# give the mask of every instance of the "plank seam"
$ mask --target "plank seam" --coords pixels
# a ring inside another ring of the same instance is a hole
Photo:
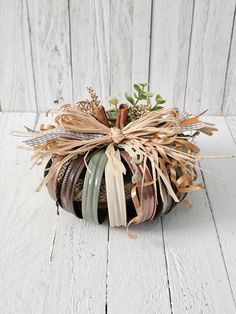
[[[234,142],[236,145],[236,140],[233,134],[230,126],[226,118],[224,116],[224,119],[228,129],[229,129],[229,131]]]
[[[227,61],[225,75],[223,90],[222,100],[220,113],[222,114],[220,115],[224,115],[224,105],[226,94],[226,84],[228,76],[229,66],[230,59],[231,55],[231,49],[232,43],[234,32],[235,19],[236,13],[236,2],[235,4],[234,12],[233,16],[232,27],[230,38],[229,50],[228,51]]]
[[[226,263],[222,246],[220,238],[219,233],[215,219],[213,211],[213,209],[208,192],[206,185],[206,183],[204,175],[202,170],[200,168],[200,171],[205,189],[207,199],[211,214],[213,222],[217,237],[221,253],[221,255],[226,273],[226,275],[230,290],[233,301],[235,307],[236,309],[236,302],[233,291],[229,275]]]
[[[165,262],[166,272],[167,279],[168,291],[170,306],[170,308],[171,314],[173,314],[172,299],[171,291],[170,286],[169,274],[168,265],[166,249],[165,244],[164,230],[163,223],[163,217],[161,217],[161,226],[162,234],[163,246]]]
[[[36,113],[35,119],[33,127],[34,130],[36,130],[36,127],[38,123],[40,115],[39,111],[38,113]]]
[[[191,48],[192,39],[193,27],[194,20],[195,4],[195,0],[193,0],[192,15],[191,23],[190,34],[189,45],[187,61],[186,78],[185,87],[184,96],[183,111],[185,110],[186,106],[187,87],[188,83],[189,67],[190,62]]]
[[[44,312],[43,309],[44,309],[47,293],[48,287],[49,289],[50,281],[50,277],[51,267],[53,263],[52,262],[53,255],[54,251],[55,243],[56,239],[57,229],[59,222],[59,217],[61,216],[57,216],[57,218],[54,234],[53,238],[51,251],[49,260],[47,273],[48,279],[47,283],[49,284],[46,287],[43,298],[42,307],[42,313]]]
[[[36,109],[36,112],[39,112],[38,103],[36,87],[36,81],[35,74],[34,63],[33,52],[32,43],[31,28],[29,12],[28,0],[25,0],[26,2],[27,19],[28,27],[29,36],[30,46],[30,52],[31,60],[32,72],[34,88],[34,93]]]
[[[74,82],[73,67],[73,63],[72,46],[71,29],[71,16],[70,12],[71,8],[70,4],[70,0],[68,0],[68,20],[69,28],[68,26],[69,34],[69,43],[70,55],[71,75],[71,87],[72,97],[73,103],[75,102],[74,95]]]
[[[50,264],[52,261],[54,251],[55,241],[56,239],[57,229],[56,227],[54,234],[53,239],[51,252],[50,257]]]
[[[151,54],[152,42],[153,26],[153,0],[151,0],[151,15],[150,19],[151,19],[150,23],[149,38],[149,54],[148,59],[149,57],[148,63],[149,61],[148,66],[148,83],[150,84],[151,68]],[[149,86],[150,88],[150,85]]]
[[[107,300],[108,298],[108,269],[109,253],[109,237],[110,227],[108,222],[107,240],[107,250],[106,254],[107,252],[106,267],[106,282],[105,289],[106,287],[105,299],[105,314],[107,314],[108,310]]]
[[[111,1],[107,2],[109,3],[108,16],[108,25],[109,29],[108,38],[108,56],[109,54],[108,58],[110,59],[108,59],[109,65],[108,72],[109,82],[108,91],[110,96],[111,94],[111,30],[110,32],[111,28]]]

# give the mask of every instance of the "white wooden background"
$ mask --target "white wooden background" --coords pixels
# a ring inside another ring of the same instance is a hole
[[[236,172],[236,159],[201,161],[201,166],[225,179],[218,179],[203,170],[199,178],[206,184],[206,189],[189,195],[193,205],[190,210],[179,206],[164,218],[135,227],[138,237],[135,241],[127,237],[123,228],[110,229],[107,223],[97,226],[80,220],[64,211],[57,217],[55,205],[45,189],[39,193],[34,192],[42,177],[42,167],[30,169],[30,153],[15,150],[21,140],[10,135],[12,130],[23,130],[23,125],[35,128],[46,118],[40,113],[52,107],[54,99],[69,102],[85,96],[87,85],[93,85],[104,101],[109,94],[121,97],[124,90],[130,91],[134,82],[150,81],[152,90],[156,90],[172,104],[197,112],[209,107],[209,115],[223,115],[228,117],[208,117],[209,121],[217,124],[219,132],[211,138],[204,136],[198,139],[204,155],[236,155],[236,87],[236,51],[235,0],[40,0],[0,0],[0,131],[0,314],[65,314],[69,313],[148,314],[236,314],[236,196],[235,192]]]
[[[0,0],[0,103],[2,111],[23,111],[40,112],[52,107],[54,100],[59,99],[65,102],[75,101],[86,95],[86,86],[92,85],[97,91],[103,101],[111,94],[122,98],[123,91],[130,91],[134,82],[150,82],[152,90],[157,90],[170,103],[195,112],[208,108],[211,115],[229,115],[236,114],[236,61],[235,0],[144,0],[26,0]]]

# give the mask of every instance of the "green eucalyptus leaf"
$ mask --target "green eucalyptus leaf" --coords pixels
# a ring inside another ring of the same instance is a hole
[[[142,92],[142,88],[137,84],[134,84],[134,89],[138,92]]]
[[[133,97],[126,92],[125,91],[125,96],[128,101],[133,105],[134,104],[134,100]]]
[[[154,95],[154,93],[150,92],[143,92],[142,94],[147,97],[153,97]]]
[[[158,104],[162,104],[166,102],[160,95],[156,95],[155,100],[157,105]]]
[[[156,111],[162,109],[163,109],[163,107],[158,105],[156,105],[149,110],[151,111]]]
[[[144,94],[144,92],[141,93],[140,92],[138,96],[140,100],[142,100],[146,99],[147,96]]]

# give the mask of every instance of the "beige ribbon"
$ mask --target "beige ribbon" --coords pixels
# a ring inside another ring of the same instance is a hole
[[[113,145],[111,143],[106,150],[106,154],[108,158],[107,163],[105,169],[105,177],[107,198],[108,210],[110,226],[112,227],[119,226],[126,226],[127,224],[126,204],[124,183],[123,176],[126,172],[126,169],[121,161],[120,152],[119,150],[115,150]]]

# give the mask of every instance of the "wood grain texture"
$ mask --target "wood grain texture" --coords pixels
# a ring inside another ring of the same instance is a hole
[[[132,58],[133,58],[132,62],[133,66],[132,71],[132,83],[148,82],[149,78],[149,68],[150,46],[151,23],[152,9],[152,0],[140,1],[134,1],[133,2],[134,9],[133,7],[133,37],[132,42],[133,46],[132,51]]]
[[[74,97],[75,101],[82,97],[87,97],[86,86],[93,86],[104,103],[110,94],[118,97],[123,100],[124,91],[130,91],[132,87],[133,82],[148,80],[149,55],[150,33],[151,9],[151,0],[143,2],[130,0],[121,2],[104,0],[100,1],[93,0],[80,2],[71,0],[70,5],[71,39],[73,74]]]
[[[48,281],[48,277],[50,266],[50,257],[52,250],[57,217],[54,204],[50,203],[48,194],[45,188],[41,193],[36,193],[35,190],[42,177],[41,169],[36,167],[30,170],[31,165],[29,152],[21,151],[17,150],[16,145],[21,145],[21,140],[11,135],[12,130],[23,130],[23,123],[30,127],[34,127],[35,118],[35,114],[3,113],[0,122],[0,138],[1,142],[0,149],[0,189],[1,193],[0,202],[0,237],[1,241],[0,246],[0,313],[42,313],[43,302]]]
[[[230,131],[233,139],[236,144],[236,117],[234,116],[228,116],[230,117],[225,117],[226,123],[229,128]]]
[[[192,23],[193,1],[183,0],[173,1],[169,0],[165,1],[159,0],[153,0],[152,26],[151,47],[150,72],[150,89],[153,91],[157,91],[167,100],[167,104],[177,105],[180,109],[184,107],[185,93],[185,89],[187,77],[189,51]]]
[[[235,115],[236,113],[236,91],[235,87],[236,79],[236,31],[235,14],[234,17],[234,23],[232,33],[231,43],[229,55],[228,65],[225,86],[223,102],[222,107],[222,114],[226,116],[229,115]],[[236,6],[235,9],[236,11]],[[236,13],[235,11],[234,14]]]
[[[236,168],[236,162],[235,157],[231,159],[209,160],[201,162],[202,167],[219,176],[224,179],[217,179],[212,175],[203,172],[213,214],[217,230],[221,244],[226,266],[234,297],[236,300],[236,246],[235,248],[236,236],[235,232],[236,228],[236,213],[235,209],[236,197],[234,190],[236,179],[236,173],[234,169]],[[199,138],[199,142],[201,146],[208,155],[232,155],[236,156],[236,145],[225,122],[223,117],[218,118],[214,117],[207,119],[215,124],[219,130],[211,140],[211,144],[210,146],[207,141]],[[235,136],[235,119],[233,120],[227,120],[231,129],[232,134]]]
[[[234,304],[231,293],[223,260],[221,254],[220,247],[214,226],[208,202],[205,191],[199,191],[187,197],[192,203],[191,209],[184,209],[180,204],[168,215],[163,218],[164,236],[168,266],[170,289],[173,313],[234,313]]]
[[[222,1],[218,0],[214,1],[202,1],[196,0],[194,9],[193,26],[191,44],[189,63],[188,76],[186,95],[186,108],[192,112],[197,112],[209,109],[208,114],[221,114],[221,109],[223,98],[226,71],[231,35],[235,5],[235,0],[230,0],[222,4]]]
[[[54,246],[51,264],[50,280],[45,297],[43,312],[48,314],[55,313],[105,313],[106,295],[106,274],[107,252],[107,234],[108,228],[106,224],[102,226],[84,222],[73,216],[61,210]]]
[[[32,66],[31,50],[26,0],[15,0],[13,1],[2,1],[0,8],[0,87],[0,106],[3,111],[36,111],[36,104],[33,73]]]
[[[108,285],[107,296],[108,313],[160,313],[167,314],[171,312],[168,287],[168,283],[163,244],[161,225],[161,221],[156,221],[131,228],[138,235],[137,239],[129,239],[124,228],[110,228],[108,254],[108,277],[107,281]]]
[[[142,1],[124,0],[120,1],[110,0],[110,48],[109,52],[110,58],[110,94],[119,98],[122,102],[124,99],[124,91],[131,92],[133,83],[148,82],[149,60],[150,34],[151,20],[151,1]]]
[[[50,263],[50,269],[49,282],[46,290],[43,309],[43,313],[47,314],[56,313],[104,313],[106,301],[106,278],[107,256],[108,230],[107,222],[102,225],[98,225],[87,223],[68,213],[61,208],[54,239],[53,248]],[[52,116],[47,117],[41,114],[38,121],[38,127],[43,123],[52,123]],[[53,200],[47,202],[53,205]]]
[[[35,76],[35,84],[38,107],[38,111],[46,111],[53,106],[53,101],[58,99],[65,103],[70,103],[72,100],[72,84],[71,71],[70,48],[69,18],[68,5],[68,1],[64,0],[60,0],[46,1],[48,0],[39,1],[27,0],[28,4],[30,31],[32,47],[32,58]]]
[[[132,87],[132,73],[133,65],[132,67],[133,45],[133,33],[134,11],[133,0],[124,0],[120,1],[112,0],[110,2],[110,71],[110,86],[111,95],[118,97],[119,99],[123,99],[124,91],[131,91]]]
[[[109,94],[109,82],[108,45],[109,41],[107,37],[108,35],[107,29],[108,23],[109,4],[107,1],[83,0],[82,1],[70,0],[70,7],[71,39],[73,76],[74,100],[76,101],[81,98],[87,98],[87,92],[86,87],[92,86],[103,101]]]
[[[190,195],[193,205],[191,209],[185,209],[179,206],[161,220],[133,227],[133,231],[137,232],[138,238],[134,240],[128,238],[123,228],[110,229],[108,238],[108,227],[106,223],[100,226],[87,223],[61,210],[59,218],[56,214],[55,205],[50,199],[46,189],[38,194],[34,191],[42,176],[42,167],[34,168],[29,172],[31,153],[16,150],[16,144],[22,142],[9,134],[13,129],[22,130],[22,123],[32,128],[35,123],[35,114],[0,113],[0,173],[0,208],[0,261],[0,313],[107,313],[123,313],[235,313],[236,267],[235,234],[236,220],[234,207],[235,201],[234,189],[236,164],[235,159],[225,160],[213,160],[201,162],[201,166],[225,178],[223,182],[204,172],[204,178],[207,189]],[[211,138],[202,135],[198,141],[204,155],[236,154],[236,119],[231,117],[227,118],[228,128],[223,117],[216,118],[212,117],[208,121],[218,124],[219,132]],[[38,125],[47,119],[40,117]],[[234,137],[233,141],[230,131]]]

